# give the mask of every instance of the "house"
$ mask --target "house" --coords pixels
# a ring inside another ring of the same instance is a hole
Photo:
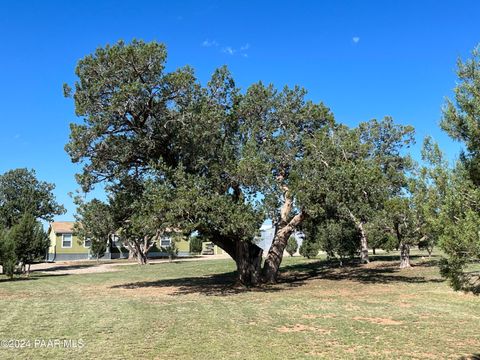
[[[50,244],[46,258],[47,261],[63,261],[88,259],[92,258],[90,251],[91,243],[88,239],[84,240],[80,240],[74,232],[74,222],[68,221],[59,221],[50,223],[48,231],[48,236],[50,240]],[[118,235],[114,235],[109,243],[107,250],[102,258],[105,259],[111,259],[128,258],[129,251],[124,245],[121,239]],[[152,258],[159,257],[165,257],[169,255],[162,249],[170,247],[173,240],[168,234],[159,239],[157,243],[152,247],[148,253],[148,257]],[[181,240],[175,242],[178,252],[178,256],[188,256],[190,253],[190,245],[188,240]]]
[[[274,238],[275,234],[275,227],[270,224],[263,224],[260,230],[260,236],[257,237],[256,240],[257,245],[264,250],[264,256],[268,253]],[[298,249],[295,255],[299,255],[299,249],[303,242],[305,236],[303,232],[295,231],[293,235],[297,241]]]
[[[50,244],[46,258],[49,261],[65,261],[72,260],[89,259],[91,242],[87,240],[85,241],[80,241],[73,231],[74,222],[62,221],[50,223],[48,230],[48,236],[50,240]]]
[[[216,246],[213,242],[207,241],[206,242],[202,242],[202,250],[201,254],[204,255],[218,255],[226,253],[224,251],[224,250],[217,245]]]

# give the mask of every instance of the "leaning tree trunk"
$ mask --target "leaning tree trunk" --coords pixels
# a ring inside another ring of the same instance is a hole
[[[400,244],[400,268],[402,269],[411,267],[410,260],[410,245],[402,241]]]
[[[286,228],[282,228],[276,232],[276,233],[264,264],[263,270],[262,272],[263,282],[268,283],[276,283],[279,267],[283,258],[283,255],[288,239],[293,231]]]
[[[360,233],[360,255],[361,263],[365,264],[369,263],[368,242],[367,238],[367,234],[364,227],[364,223],[358,219],[357,218],[349,209],[348,212],[351,219],[354,223]]]
[[[279,268],[283,258],[284,251],[287,245],[289,238],[295,230],[298,225],[305,219],[306,215],[303,210],[288,221],[289,216],[291,212],[293,204],[292,200],[289,195],[287,189],[285,192],[285,200],[280,213],[280,219],[272,244],[266,257],[262,271],[262,281],[265,283],[276,283]]]

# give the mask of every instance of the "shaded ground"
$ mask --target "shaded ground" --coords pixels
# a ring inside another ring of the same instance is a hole
[[[234,264],[232,260],[191,261],[154,264],[150,266],[116,266],[116,272],[61,275],[55,271],[33,274],[29,281],[0,282],[0,339],[82,339],[86,345],[80,349],[48,348],[0,349],[0,359],[194,359],[454,359],[479,359],[480,298],[467,294],[453,292],[439,276],[434,260],[415,258],[413,268],[400,271],[396,254],[364,266],[351,265],[341,268],[335,263],[297,258],[285,258],[280,284],[257,289],[240,289],[232,287]]]

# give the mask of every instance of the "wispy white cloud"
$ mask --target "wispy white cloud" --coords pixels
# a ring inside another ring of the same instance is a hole
[[[357,44],[358,42],[359,44],[360,38],[361,37],[356,36],[355,35],[352,39],[353,43]]]
[[[222,48],[222,52],[230,55],[234,55],[237,51],[237,50],[229,46]]]
[[[204,47],[218,47],[219,45],[217,41],[213,40],[205,39],[207,40],[205,40],[200,44]]]
[[[239,47],[235,47],[228,45],[224,45],[219,43],[215,40],[205,39],[201,44],[201,46],[206,47],[220,47],[220,52],[232,56],[237,55],[248,59],[248,55],[247,51],[251,48],[249,42],[244,44]]]

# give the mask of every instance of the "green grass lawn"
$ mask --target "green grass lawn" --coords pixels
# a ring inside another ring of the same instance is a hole
[[[397,269],[397,258],[379,257],[368,266],[333,268],[324,261],[287,258],[282,266],[282,284],[258,290],[242,291],[230,287],[234,265],[232,261],[220,260],[157,264],[144,266],[119,266],[117,272],[74,275],[33,274],[29,280],[6,281],[0,276],[0,340],[21,339],[31,340],[31,346],[23,349],[0,348],[0,359],[311,359],[315,358],[336,359],[407,359],[474,358],[480,354],[480,298],[468,294],[453,292],[439,276],[435,262],[415,258],[413,268],[402,271]],[[34,348],[34,339],[81,339],[86,346],[76,349],[54,348]]]

